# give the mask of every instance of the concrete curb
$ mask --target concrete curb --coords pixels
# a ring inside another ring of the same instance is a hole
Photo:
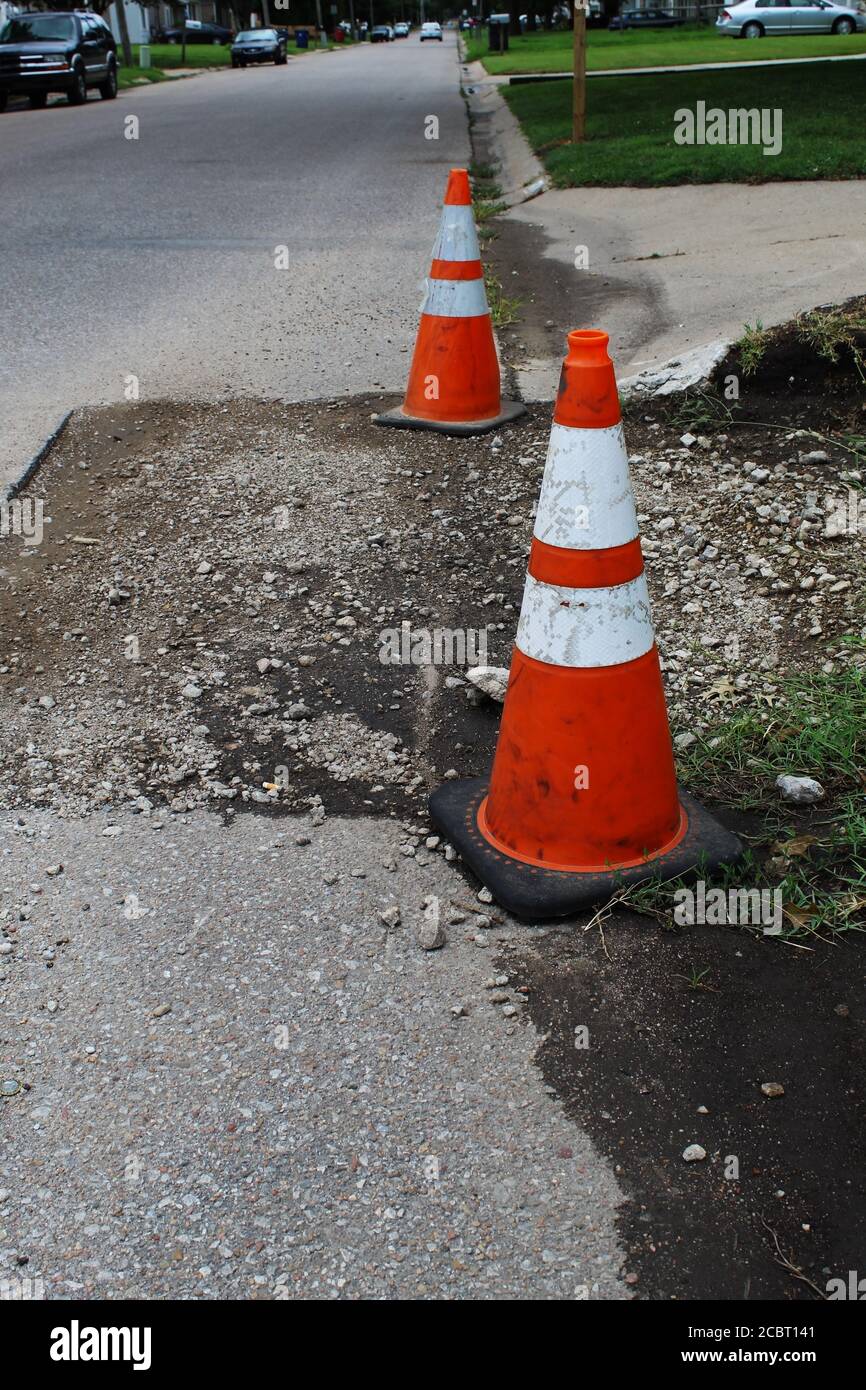
[[[624,378],[619,383],[620,398],[623,402],[678,394],[708,382],[713,371],[725,358],[734,344],[718,340],[685,351],[658,365]]]
[[[471,136],[473,148],[480,163],[492,163],[498,166],[497,180],[502,190],[502,201],[506,207],[513,207],[545,192],[549,186],[546,170],[531,148],[519,123],[508,107],[497,87],[489,82],[480,63],[461,64],[461,84],[471,117]]]
[[[48,454],[61,437],[74,412],[70,409],[62,417],[53,431],[46,439],[24,468],[18,477],[7,485],[0,500],[5,502],[14,499],[32,479]]]

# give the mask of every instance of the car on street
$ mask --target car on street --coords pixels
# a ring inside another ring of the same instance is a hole
[[[663,29],[668,28],[680,27],[684,24],[685,20],[658,9],[629,9],[623,11],[609,22],[608,30],[619,30],[643,28]]]
[[[96,88],[104,99],[113,99],[117,94],[117,61],[116,42],[107,23],[99,16],[84,11],[26,13],[10,16],[0,30],[0,111],[5,110],[10,94],[25,94],[32,107],[45,107],[49,93],[64,92],[70,104],[84,104],[90,88]]]
[[[441,25],[437,22],[426,22],[421,26],[420,41],[431,40],[443,41],[443,35]]]
[[[207,44],[214,45],[231,43],[233,35],[232,30],[224,26],[208,22],[193,22],[186,29],[186,44]],[[183,26],[171,26],[156,32],[154,42],[177,44],[183,42],[184,32]]]
[[[404,22],[397,22],[394,26],[394,35],[396,39],[408,37],[409,33],[409,25]]]
[[[716,21],[716,29],[719,34],[750,39],[791,34],[806,34],[827,33],[847,35],[866,32],[866,15],[829,0],[743,0],[722,10]]]
[[[283,65],[287,63],[286,40],[274,29],[266,29],[245,30],[238,33],[231,47],[231,64],[233,68],[245,68],[249,63],[272,62],[276,65]]]
[[[383,26],[376,26],[371,30],[370,37],[371,43],[385,42],[389,42],[393,39],[393,34],[390,26]]]

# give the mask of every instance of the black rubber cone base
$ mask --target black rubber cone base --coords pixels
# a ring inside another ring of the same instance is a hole
[[[419,417],[414,417],[404,413],[402,407],[377,415],[374,420],[378,425],[417,430],[430,430],[460,437],[486,433],[512,422],[526,413],[526,407],[523,402],[503,400],[500,403],[500,413],[492,419],[463,422],[439,422]]]
[[[680,802],[688,818],[688,829],[683,839],[674,848],[635,867],[584,873],[547,869],[523,863],[494,848],[480,833],[477,823],[478,810],[488,790],[488,780],[483,778],[446,782],[429,799],[431,818],[504,910],[523,920],[542,920],[573,915],[609,899],[618,890],[656,875],[665,879],[687,875],[710,875],[717,867],[737,861],[743,852],[739,839],[717,822],[689,794],[680,789]]]

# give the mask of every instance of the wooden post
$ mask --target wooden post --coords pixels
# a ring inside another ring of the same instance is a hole
[[[579,144],[585,140],[586,85],[586,19],[585,0],[573,0],[574,36],[573,124],[572,141]]]

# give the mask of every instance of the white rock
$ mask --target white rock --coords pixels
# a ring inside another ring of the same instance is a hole
[[[488,666],[480,666],[467,669],[466,675],[469,681],[491,699],[500,703],[504,702],[508,682],[509,672],[507,668]]]
[[[685,1162],[692,1162],[705,1160],[707,1156],[706,1150],[701,1146],[697,1144],[690,1144],[683,1152],[682,1157]]]
[[[813,778],[786,774],[778,776],[775,784],[781,795],[783,800],[794,804],[805,805],[813,804],[823,799],[826,794],[822,785]]]
[[[202,691],[198,686],[189,681],[184,687],[182,691],[183,698],[195,700],[201,697]]]

